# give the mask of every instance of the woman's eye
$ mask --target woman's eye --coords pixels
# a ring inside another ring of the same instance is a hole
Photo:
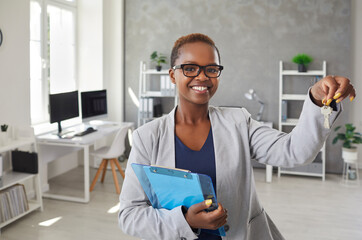
[[[196,71],[196,68],[194,67],[185,67],[184,70],[190,72]]]
[[[212,73],[216,73],[219,71],[215,68],[209,68],[208,67],[207,72]]]

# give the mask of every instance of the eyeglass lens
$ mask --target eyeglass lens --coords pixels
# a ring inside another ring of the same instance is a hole
[[[207,66],[202,66],[204,67],[194,64],[184,64],[186,65],[182,65],[183,74],[188,77],[194,77],[198,76],[201,71],[201,68],[204,68],[204,72],[207,77],[214,78],[219,76],[221,72],[221,70],[220,66],[215,65]]]

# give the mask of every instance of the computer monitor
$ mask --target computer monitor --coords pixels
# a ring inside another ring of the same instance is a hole
[[[56,94],[51,94],[49,95],[50,117],[50,123],[54,123],[57,122],[58,124],[58,134],[60,135],[62,131],[61,125],[61,121],[77,117],[79,116],[79,108],[78,95],[78,91],[74,91],[72,92],[68,92]]]
[[[105,90],[99,90],[97,91],[93,91],[81,92],[81,103],[82,115],[82,119],[87,119],[89,120],[95,117],[100,117],[104,116],[104,118],[107,114],[107,91]]]

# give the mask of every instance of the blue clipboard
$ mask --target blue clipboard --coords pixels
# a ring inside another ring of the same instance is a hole
[[[189,171],[180,169],[172,169],[164,167],[154,166],[132,163],[132,167],[144,191],[153,207],[158,209],[163,208],[170,210],[174,208],[182,205],[188,208],[194,204],[199,203],[207,199],[212,199],[213,203],[210,209],[216,209],[218,205],[217,204],[216,195],[213,187],[211,178],[208,176],[203,174],[193,173]],[[203,229],[203,231],[222,236],[226,236],[225,231],[223,226],[218,229],[214,230]]]

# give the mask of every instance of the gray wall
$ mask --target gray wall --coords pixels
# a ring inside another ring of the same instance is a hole
[[[244,98],[244,94],[249,88],[253,88],[266,103],[263,120],[273,122],[274,127],[278,129],[279,60],[290,62],[294,55],[301,52],[309,54],[314,58],[314,62],[310,65],[310,69],[321,69],[322,61],[327,60],[327,73],[350,76],[350,16],[351,6],[350,1],[330,0],[326,1],[290,0],[194,0],[173,1],[169,0],[126,0],[125,17],[125,121],[137,121],[137,110],[128,93],[128,87],[138,94],[139,63],[141,60],[149,62],[149,56],[153,50],[169,55],[174,42],[180,36],[195,32],[199,32],[209,35],[215,42],[221,52],[221,62],[225,69],[222,74],[219,89],[210,104],[217,106],[245,106],[254,117],[260,107],[254,102],[249,101]],[[327,148],[327,172],[340,172],[342,167],[340,159],[340,148],[330,144],[333,137],[329,137]],[[337,122],[344,123],[348,115],[348,104],[346,104],[343,116]],[[296,65],[291,63],[287,67],[296,70]]]

